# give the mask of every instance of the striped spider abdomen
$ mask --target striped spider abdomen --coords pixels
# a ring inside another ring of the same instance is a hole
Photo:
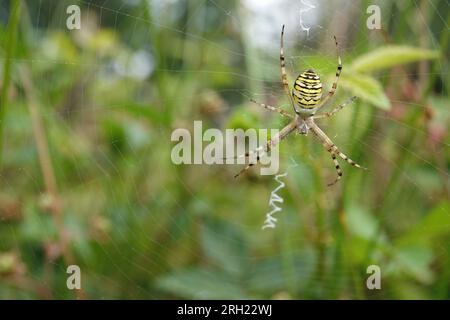
[[[293,90],[292,91],[292,96],[295,102],[300,108],[312,111],[320,101],[322,96],[322,84],[319,76],[313,69],[309,69],[299,75],[295,81]]]

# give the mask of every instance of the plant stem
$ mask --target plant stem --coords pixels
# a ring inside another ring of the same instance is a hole
[[[39,108],[37,104],[37,98],[29,70],[25,67],[20,70],[20,75],[31,117],[33,133],[38,153],[39,160],[46,190],[46,194],[48,197],[48,208],[52,215],[57,229],[59,242],[58,245],[66,266],[73,264],[74,259],[69,244],[70,241],[68,233],[64,225],[64,220],[61,200],[58,191],[53,165],[51,159],[48,145],[43,124],[40,118],[39,112]],[[84,298],[84,292],[80,289],[75,291],[77,298]]]

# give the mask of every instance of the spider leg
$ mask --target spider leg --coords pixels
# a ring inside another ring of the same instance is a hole
[[[281,140],[285,138],[288,135],[294,130],[298,127],[296,121],[292,121],[287,125],[276,135],[269,140],[266,144],[264,149],[260,154],[259,151],[263,148],[261,147],[260,147],[251,152],[247,152],[245,155],[247,158],[250,154],[257,153],[256,162],[257,163],[250,163],[234,176],[236,178],[238,177],[246,171],[251,167],[259,163],[260,157],[260,156],[265,154],[278,144],[279,144]]]
[[[229,159],[233,159],[244,158],[242,157],[248,158],[249,156],[259,152],[262,151],[261,155],[262,155],[266,152],[262,150],[264,150],[264,146],[260,146],[252,151],[245,152],[245,153],[238,156],[238,155],[231,157],[224,157],[221,159],[225,160]]]
[[[236,174],[235,173],[234,178],[236,178],[240,176],[240,175],[246,171],[251,167],[255,165],[255,163],[249,163],[249,164]],[[260,159],[259,155],[257,156],[257,160],[256,164],[258,164]]]
[[[317,115],[314,115],[313,118],[316,119],[327,118],[332,116],[342,109],[346,106],[353,102],[353,101],[358,97],[354,96],[353,97],[341,104],[332,110],[332,111]]]
[[[321,100],[320,106],[318,106],[318,109],[322,108],[327,104],[329,100],[334,94],[337,88],[338,81],[342,70],[342,63],[341,58],[339,52],[339,48],[336,36],[334,36],[335,44],[336,44],[338,61],[338,66],[336,72],[335,79],[332,86],[331,90],[330,90],[325,98]]]
[[[281,74],[281,78],[284,89],[289,99],[291,105],[294,111],[294,112],[298,113],[299,112],[296,108],[296,106],[292,97],[291,92],[287,79],[286,69],[285,66],[284,45],[284,39],[283,41],[284,33],[284,26],[283,24],[281,33],[280,54],[280,58]]]
[[[337,154],[344,160],[351,165],[355,167],[363,170],[367,170],[367,168],[363,167],[348,157],[343,153],[339,151],[337,147],[334,144],[333,147],[337,150]]]
[[[332,186],[333,185],[341,179],[342,175],[342,171],[338,162],[335,154],[333,153],[331,153],[331,156],[335,165],[335,168],[337,172],[337,176],[335,180],[331,183],[328,184],[328,186]]]
[[[289,118],[293,119],[293,116],[280,108],[278,108],[268,105],[261,103],[258,102],[252,99],[250,99],[250,101],[261,106],[262,107],[269,110],[277,112],[283,116]]]
[[[335,144],[331,142],[331,144],[325,143],[323,143],[324,147],[326,148],[328,152],[333,153],[337,155],[348,163],[354,167],[365,170],[367,170],[367,168],[363,167],[351,159],[339,150]]]
[[[368,170],[357,163],[351,159],[339,150],[338,148],[326,134],[315,124],[313,119],[312,118],[308,118],[307,120],[307,124],[311,131],[318,137],[325,149],[333,155],[337,155],[351,165],[358,168],[365,170]]]

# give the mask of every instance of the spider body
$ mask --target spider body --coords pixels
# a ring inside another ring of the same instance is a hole
[[[299,111],[303,114],[308,115],[313,114],[315,110],[317,105],[320,101],[322,97],[322,83],[318,74],[313,70],[309,69],[304,72],[300,74],[294,82],[294,86],[292,90],[292,96],[294,101],[299,108]]]
[[[308,134],[309,128],[307,124],[307,123],[303,117],[299,116],[297,116],[295,122],[296,120],[298,132],[301,134],[306,135]]]
[[[342,68],[342,63],[338,51],[338,66],[336,72],[335,79],[329,92],[324,98],[322,95],[322,83],[318,74],[314,70],[309,69],[300,74],[296,79],[291,92],[287,79],[285,63],[283,40],[284,30],[284,25],[281,34],[280,58],[281,74],[281,79],[286,95],[288,96],[295,115],[293,115],[279,108],[252,101],[267,109],[278,113],[287,118],[291,119],[291,122],[287,125],[276,135],[269,140],[266,145],[252,152],[247,152],[244,156],[249,157],[251,153],[257,153],[256,159],[258,164],[261,155],[268,152],[284,138],[296,130],[301,134],[306,135],[310,130],[330,154],[335,166],[337,173],[337,178],[328,185],[332,185],[342,178],[342,173],[337,158],[341,158],[349,164],[357,168],[365,169],[345,155],[319,127],[314,120],[318,119],[331,117],[347,105],[354,101],[357,97],[353,97],[334,108],[332,111],[317,115],[316,112],[326,106],[330,99],[335,93]],[[256,163],[249,163],[246,167],[235,176],[236,178]],[[338,48],[336,37],[334,37],[336,46]]]

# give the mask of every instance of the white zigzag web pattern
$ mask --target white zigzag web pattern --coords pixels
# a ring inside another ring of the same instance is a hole
[[[305,30],[308,37],[309,35],[309,33],[310,27],[306,27],[303,22],[303,13],[305,13],[311,10],[312,9],[316,8],[314,5],[304,2],[304,0],[301,0],[301,3],[306,6],[308,7],[300,10],[300,26],[304,32]]]
[[[271,192],[269,202],[269,206],[273,209],[266,214],[266,219],[261,229],[271,228],[275,228],[276,226],[277,219],[272,216],[276,213],[283,210],[275,203],[283,203],[284,199],[276,193],[280,190],[285,187],[285,183],[279,179],[283,177],[286,177],[290,168],[298,166],[298,164],[291,158],[293,164],[289,166],[283,174],[277,174],[274,179],[280,184]]]

